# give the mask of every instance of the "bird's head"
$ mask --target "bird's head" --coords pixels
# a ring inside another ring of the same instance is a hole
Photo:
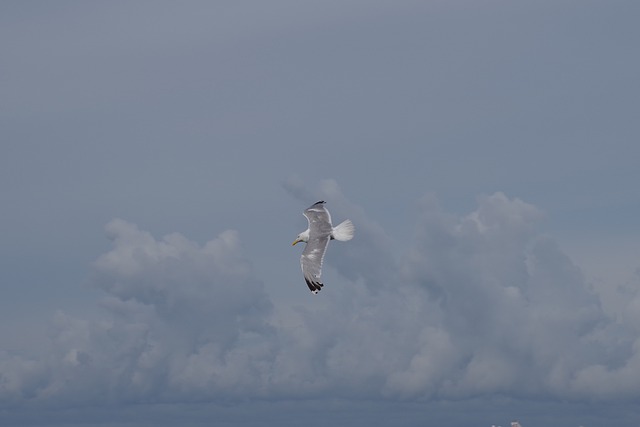
[[[303,232],[299,234],[298,235],[292,244],[292,246],[298,244],[296,243],[304,242],[308,242],[309,238],[309,234],[310,230],[308,229]]]

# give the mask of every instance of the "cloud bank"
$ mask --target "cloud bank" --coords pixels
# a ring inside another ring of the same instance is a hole
[[[580,402],[637,399],[640,395],[640,297],[634,284],[619,288],[624,297],[614,312],[604,312],[599,297],[567,255],[536,226],[544,215],[538,208],[500,193],[478,197],[476,210],[462,216],[444,212],[433,195],[424,197],[417,205],[415,233],[404,254],[393,253],[394,242],[374,220],[344,196],[335,182],[325,181],[317,194],[331,201],[332,210],[352,219],[357,227],[357,237],[327,262],[326,273],[340,277],[343,283],[326,289],[309,304],[284,308],[272,300],[243,249],[239,233],[230,230],[201,245],[175,232],[159,239],[124,220],[112,220],[105,229],[114,247],[94,261],[92,283],[106,293],[100,305],[105,312],[102,321],[87,321],[59,312],[52,321],[50,351],[36,359],[6,352],[0,353],[0,400],[5,409],[20,405],[73,406],[122,403],[233,402],[245,400],[320,399],[326,396],[415,402],[506,395],[527,399],[557,398]],[[305,189],[290,183],[286,185],[293,197],[313,199]]]

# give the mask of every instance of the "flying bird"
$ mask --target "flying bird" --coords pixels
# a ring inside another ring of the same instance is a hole
[[[324,207],[325,201],[318,201],[303,212],[303,214],[307,219],[309,224],[308,228],[297,236],[292,245],[295,245],[300,242],[305,242],[306,246],[301,257],[301,266],[304,278],[310,290],[313,294],[317,294],[323,286],[323,284],[320,279],[323,260],[329,241],[332,240],[347,241],[352,239],[354,235],[354,227],[351,221],[347,219],[335,227],[332,226],[330,212]]]

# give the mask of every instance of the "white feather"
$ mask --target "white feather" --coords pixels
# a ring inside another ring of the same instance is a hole
[[[347,241],[352,239],[354,235],[355,228],[352,222],[347,219],[338,225],[333,227],[331,235],[334,239],[341,241]]]

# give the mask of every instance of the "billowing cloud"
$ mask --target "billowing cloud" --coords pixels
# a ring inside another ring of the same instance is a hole
[[[103,322],[91,322],[58,313],[52,323],[52,352],[42,360],[26,362],[6,355],[1,362],[0,392],[8,398],[64,403],[124,401],[128,402],[202,399],[223,391],[225,395],[241,394],[268,372],[261,372],[273,332],[267,321],[271,306],[262,284],[252,277],[249,262],[244,259],[237,232],[225,231],[217,238],[201,246],[178,234],[171,234],[160,240],[122,220],[112,220],[106,227],[107,236],[113,241],[113,249],[95,261],[93,283],[108,294],[100,303],[108,315]]]
[[[552,238],[538,231],[538,221],[545,216],[538,208],[500,193],[479,197],[476,210],[463,216],[446,213],[432,195],[421,199],[413,241],[400,257],[392,249],[395,243],[376,222],[344,196],[335,182],[326,180],[315,194],[332,201],[332,210],[352,219],[357,227],[357,238],[341,247],[339,257],[327,258],[326,274],[342,278],[342,285],[328,287],[308,305],[284,308],[273,303],[246,255],[237,232],[228,230],[202,246],[175,232],[160,239],[123,220],[115,219],[105,227],[114,247],[94,262],[92,282],[106,294],[100,305],[106,311],[102,321],[87,321],[58,312],[51,325],[51,351],[39,358],[29,359],[5,352],[0,354],[0,396],[4,402],[77,405],[104,402],[192,402],[257,398],[270,400],[330,396],[395,400],[467,399],[506,394],[523,398],[546,396],[575,400],[590,399],[635,398],[640,391],[640,330],[637,313],[640,298],[630,285],[621,290],[628,293],[627,304],[614,316],[604,313],[598,296],[582,274]],[[310,198],[311,191],[288,183],[293,196]]]

